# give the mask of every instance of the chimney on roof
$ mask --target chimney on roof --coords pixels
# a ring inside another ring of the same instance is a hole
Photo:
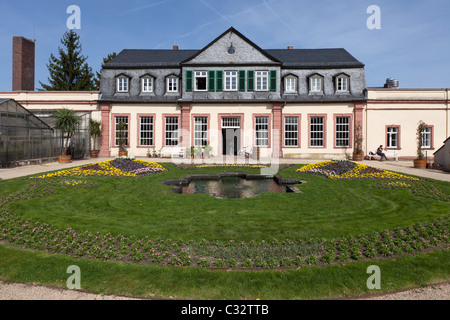
[[[13,36],[13,50],[12,57],[13,55],[12,72],[12,91],[35,91],[35,42],[31,40],[25,38],[21,36]]]
[[[173,50],[178,50],[179,49],[178,45],[173,45]]]
[[[295,48],[292,46],[289,46],[286,48],[290,50],[293,49]]]

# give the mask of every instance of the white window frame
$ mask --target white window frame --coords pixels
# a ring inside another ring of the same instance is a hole
[[[178,91],[178,86],[179,80],[178,82],[178,77],[172,76],[174,77],[168,77],[166,80],[166,91],[169,93],[177,93]]]
[[[325,117],[321,116],[314,116],[310,117],[310,147],[316,147],[321,148],[325,146]]]
[[[237,91],[238,89],[238,72],[236,71],[224,71],[224,91]]]
[[[287,147],[298,147],[299,137],[299,117],[297,116],[285,116],[284,119],[284,146]],[[291,120],[295,119],[295,121]],[[294,129],[291,128],[293,127]],[[287,142],[290,141],[289,143]]]
[[[153,146],[154,144],[154,117],[152,116],[140,116],[139,125],[140,130],[139,139],[140,146]],[[142,143],[143,141],[148,139],[152,143]],[[144,118],[146,121],[144,121],[143,122]],[[151,121],[147,122],[145,122],[148,121],[149,120]]]
[[[141,92],[144,93],[152,93],[153,91],[153,86],[154,82],[153,77],[147,76],[141,78]]]
[[[349,77],[345,76],[340,76],[336,78],[336,92],[348,92],[349,90]]]
[[[323,90],[323,78],[319,76],[313,76],[311,77],[310,78],[310,92],[322,92]]]
[[[395,149],[398,148],[399,140],[399,128],[397,127],[388,127],[387,130],[387,140],[386,147]],[[392,143],[395,142],[395,144]]]
[[[350,147],[350,127],[351,117],[349,116],[337,116],[335,122],[336,120],[335,127],[335,146],[339,148],[340,148]]]
[[[432,129],[431,127],[427,127],[423,132],[422,130],[422,143],[421,147],[425,149],[433,148],[432,147]]]
[[[194,71],[194,91],[207,91],[208,89],[208,72],[206,71]],[[198,89],[198,79],[200,78],[204,78],[205,80],[205,89]]]
[[[254,84],[255,91],[268,91],[269,89],[269,72],[267,71],[255,71],[255,86]]]
[[[255,116],[255,145],[258,147],[268,147],[269,145],[269,116]]]
[[[208,117],[204,116],[194,116],[194,146],[197,147],[203,147],[208,145]]]
[[[165,116],[165,130],[164,145],[169,147],[172,146],[178,146],[179,142],[179,117],[175,116]]]
[[[129,92],[129,78],[125,76],[118,76],[116,80],[116,91],[119,92],[123,93],[125,92]]]
[[[119,137],[118,133],[120,132],[117,127],[120,122],[122,122],[126,123],[126,129],[124,130],[126,133],[126,141],[125,145],[128,146],[129,144],[129,120],[128,116],[115,116],[115,128],[114,126],[115,132],[114,146],[119,146],[119,140],[118,142]]]
[[[296,77],[290,76],[286,77],[285,78],[285,92],[288,93],[296,93],[297,91],[297,81]]]

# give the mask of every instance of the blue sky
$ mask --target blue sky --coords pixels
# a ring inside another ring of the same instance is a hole
[[[89,57],[88,62],[94,71],[98,71],[103,58],[112,52],[119,52],[123,49],[171,49],[173,44],[183,49],[201,49],[231,26],[235,28],[263,49],[285,48],[290,45],[296,48],[345,48],[356,58],[365,64],[367,87],[382,86],[388,76],[398,79],[402,88],[450,88],[450,43],[448,33],[450,29],[450,1],[446,0],[398,0],[394,1],[378,0],[220,0],[130,0],[126,1],[84,0],[18,0],[12,1],[0,0],[0,91],[10,91],[12,87],[12,36],[22,36],[36,40],[36,88],[40,88],[39,81],[47,83],[48,72],[46,66],[51,53],[56,54],[62,36],[67,29],[66,22],[70,15],[65,12],[69,5],[78,5],[81,10],[81,29],[76,31],[81,37],[83,54]],[[365,22],[372,15],[366,12],[369,5],[378,5],[381,15],[381,29],[368,29]]]

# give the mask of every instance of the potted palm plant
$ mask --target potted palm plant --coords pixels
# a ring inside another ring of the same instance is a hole
[[[422,120],[418,122],[418,126],[416,132],[417,155],[417,158],[413,160],[414,166],[416,168],[426,168],[426,161],[424,153],[422,149],[423,139],[423,135],[427,128],[427,126]]]
[[[96,147],[96,143],[98,139],[101,135],[101,121],[90,119],[89,122],[89,132],[91,137],[93,141],[92,147],[90,151],[90,157],[93,158],[97,158],[98,156],[98,150]]]
[[[364,157],[364,156],[362,148],[362,142],[363,140],[361,132],[361,125],[359,122],[355,128],[355,137],[354,135],[355,141],[355,148],[353,154],[353,160],[356,161],[362,161]]]
[[[128,156],[128,152],[126,148],[127,142],[127,131],[126,133],[127,128],[127,124],[124,122],[119,122],[117,125],[117,129],[118,137],[117,135],[119,147],[119,156]]]
[[[55,128],[61,131],[63,138],[63,153],[57,157],[60,163],[66,163],[71,161],[71,156],[69,153],[70,141],[76,130],[80,122],[80,119],[73,110],[62,108],[64,109],[58,109],[53,112],[52,116],[56,121]]]

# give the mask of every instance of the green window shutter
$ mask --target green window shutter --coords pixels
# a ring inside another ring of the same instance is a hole
[[[240,70],[239,73],[239,91],[245,91],[245,70]]]
[[[252,70],[248,70],[247,73],[247,90],[250,91],[254,91],[254,71]]]
[[[216,86],[216,91],[223,91],[223,71],[216,71],[216,82],[217,88]]]
[[[211,70],[208,72],[209,76],[209,89],[207,90],[211,91],[215,91],[215,71]]]
[[[270,73],[270,91],[276,91],[277,89],[277,71],[275,70],[271,70]]]
[[[193,87],[193,83],[192,74],[193,76],[192,70],[187,70],[186,73],[186,91],[192,91]]]

